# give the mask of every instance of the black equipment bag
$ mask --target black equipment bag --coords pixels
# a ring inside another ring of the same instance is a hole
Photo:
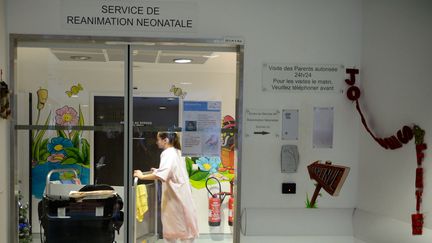
[[[38,209],[40,223],[43,237],[42,242],[49,243],[55,243],[59,242],[66,243],[110,243],[114,242],[115,235],[115,231],[119,232],[124,220],[124,216],[122,211],[123,205],[122,199],[119,195],[115,194],[115,196],[103,199],[84,199],[79,201],[73,198],[66,200],[49,199],[49,195],[44,196],[43,200],[39,202]],[[80,191],[115,190],[111,187],[106,185],[88,185],[83,187]],[[64,215],[59,216],[59,211],[63,211]],[[99,212],[97,217],[95,212]]]

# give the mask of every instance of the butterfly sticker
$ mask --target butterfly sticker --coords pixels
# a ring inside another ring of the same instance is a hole
[[[184,99],[187,94],[187,92],[183,92],[183,90],[181,88],[177,87],[174,85],[173,84],[170,90],[170,92],[172,92],[175,96],[180,97],[183,99]]]

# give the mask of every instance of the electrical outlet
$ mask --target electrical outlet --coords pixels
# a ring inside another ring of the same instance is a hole
[[[296,194],[296,183],[282,183],[282,194]]]

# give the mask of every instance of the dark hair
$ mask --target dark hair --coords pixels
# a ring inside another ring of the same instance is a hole
[[[180,143],[179,138],[175,132],[158,132],[157,136],[162,139],[168,139],[169,143],[170,144],[174,146],[174,148],[181,150],[181,146]]]

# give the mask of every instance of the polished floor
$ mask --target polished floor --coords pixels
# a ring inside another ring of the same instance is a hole
[[[195,241],[195,243],[212,243],[216,242],[221,243],[231,243],[233,242],[232,237],[233,236],[228,234],[224,235],[211,235],[205,234],[207,235],[200,235],[200,238]],[[40,234],[33,234],[33,243],[41,243],[40,236]],[[164,243],[164,241],[163,240],[159,240],[155,243]],[[135,242],[138,243],[142,243],[140,242]]]
[[[214,242],[223,243],[231,243],[233,242],[232,237],[233,236],[229,235],[224,237],[211,237],[208,235],[201,235],[200,238],[195,241],[195,243],[216,243]],[[158,240],[157,243],[164,243],[164,241],[162,240]]]

